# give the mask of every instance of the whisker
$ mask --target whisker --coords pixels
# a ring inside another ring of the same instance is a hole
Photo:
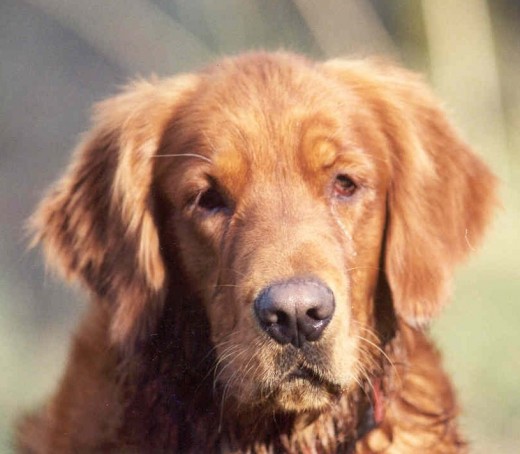
[[[245,349],[238,348],[226,355],[226,359],[232,356],[232,358],[225,366],[221,368],[217,375],[214,377],[213,388],[215,390],[216,390],[216,386],[219,380],[219,379],[222,375],[229,367],[233,366],[234,361],[238,358],[242,356],[248,351]],[[223,362],[225,358],[221,358],[223,359],[219,360],[218,365],[215,369],[215,372],[222,363]],[[234,353],[238,351],[238,353],[234,354]]]
[[[373,397],[376,393],[375,387],[374,386],[367,371],[360,365],[358,369],[358,373],[362,373],[361,374],[366,381],[372,391],[372,396],[365,392],[371,403],[373,403],[372,401]]]
[[[236,382],[236,378],[238,374],[242,372],[242,368],[240,367],[235,369],[235,371],[229,378],[226,382],[224,386],[221,398],[219,422],[218,430],[220,434],[222,429],[224,409],[225,403],[228,393],[230,389]],[[248,351],[244,349],[232,358],[232,359],[219,373],[215,380],[216,383],[224,370],[231,366],[236,359]]]
[[[177,153],[173,154],[164,154],[151,156],[154,158],[173,157],[194,157],[199,158],[211,164],[212,164],[212,160],[205,156],[199,154],[193,153]]]
[[[373,266],[365,265],[367,266],[362,265],[364,266],[358,266],[347,268],[346,271],[351,271],[361,269],[366,269],[381,270],[381,268],[377,266]]]
[[[374,353],[367,348],[364,347],[360,345],[357,346],[357,347],[359,351],[363,353],[365,355],[363,358],[364,362],[368,363],[367,365],[371,367],[371,369],[375,371],[376,370],[380,369],[380,364],[379,364],[374,356]]]
[[[390,366],[394,372],[399,382],[403,382],[402,381],[401,377],[396,365],[384,350],[379,346],[375,343],[369,340],[365,337],[360,335],[353,335],[353,337],[357,338],[361,341],[365,342],[371,346],[376,349],[376,351],[380,352],[387,361]],[[378,337],[372,330],[358,322],[359,327],[378,339]]]
[[[242,379],[240,383],[242,384],[244,380],[249,373],[253,368],[254,366],[255,365],[250,363],[254,362],[252,361],[257,359],[257,351],[261,351],[262,345],[262,341],[256,340],[255,343],[254,353],[243,367]]]
[[[203,357],[198,365],[204,361],[210,354],[214,352],[219,348],[221,348],[234,342],[234,340],[229,338],[230,339],[226,339],[216,344],[210,348],[207,354]],[[230,337],[232,336],[227,336]]]
[[[213,368],[214,374],[214,379],[215,381],[215,376],[219,367],[227,358],[240,351],[240,346],[238,345],[232,345],[224,350],[218,358]]]
[[[216,362],[215,367],[218,368],[223,361],[232,356],[237,352],[241,350],[241,346],[237,344],[234,344],[224,349],[223,351],[219,356]]]
[[[246,274],[239,271],[233,268],[229,267],[224,267],[223,270],[227,270],[231,271],[236,274],[242,277],[246,277]]]
[[[202,133],[203,135],[210,147],[213,153],[216,153],[217,151],[217,149],[214,144],[210,138],[207,134],[205,130],[203,128]]]
[[[226,397],[227,389],[228,389],[226,384],[223,390],[222,396],[221,398],[220,409],[219,422],[218,429],[218,433],[221,433],[222,429],[223,418],[224,410],[224,405]]]
[[[209,350],[199,362],[196,367],[198,367],[213,353],[219,348],[229,344],[234,343],[234,339],[228,339],[223,341],[222,341],[215,345],[211,348]],[[209,375],[213,372],[214,368],[218,366],[219,361],[217,358],[217,360],[213,366],[209,368],[209,369],[205,375],[201,380],[201,382],[199,386],[203,384],[205,380],[209,377]],[[225,353],[226,349],[224,349]],[[231,337],[231,334],[230,336],[227,337]]]
[[[363,341],[364,341],[373,347],[383,355],[391,366],[394,367],[393,362],[383,349],[381,349],[378,345],[373,342],[369,341],[369,340],[362,336],[355,335],[355,337]]]
[[[372,397],[367,391],[361,380],[357,375],[362,375],[366,380],[367,378],[365,374],[364,374],[361,366],[355,366],[354,369],[354,375],[352,377],[361,390],[372,404]],[[371,384],[370,380],[368,380],[370,384]],[[372,389],[374,389],[373,386]]]
[[[357,325],[358,329],[362,330],[366,333],[376,342],[380,342],[381,340],[379,336],[376,331],[372,328],[358,321],[354,320],[352,322]]]
[[[334,202],[330,207],[330,211],[336,223],[341,230],[345,236],[349,241],[350,245],[354,243],[352,236],[348,230],[347,227],[340,218],[336,209],[336,205]],[[357,255],[357,251],[354,249],[352,249],[351,253],[354,257]]]

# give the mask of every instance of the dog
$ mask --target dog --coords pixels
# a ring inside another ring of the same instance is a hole
[[[82,283],[91,296],[91,304],[74,337],[66,370],[56,393],[42,410],[26,417],[18,427],[18,448],[23,452],[46,453],[90,452],[409,453],[461,453],[468,447],[457,426],[458,407],[451,383],[425,330],[447,301],[453,268],[477,246],[497,204],[495,176],[456,133],[439,104],[420,77],[384,60],[337,60],[314,62],[290,53],[255,52],[223,59],[197,73],[134,82],[117,95],[96,106],[91,130],[79,144],[69,169],[44,199],[30,222],[35,244],[42,244],[47,260],[70,281]]]

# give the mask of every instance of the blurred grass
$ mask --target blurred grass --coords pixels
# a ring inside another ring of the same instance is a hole
[[[520,343],[520,267],[519,263],[520,251],[520,207],[518,195],[513,187],[505,184],[502,195],[504,207],[482,249],[472,261],[457,275],[453,302],[435,325],[432,333],[444,355],[446,367],[453,377],[461,400],[465,430],[475,453],[501,452],[506,453],[520,452],[520,355],[518,351]]]
[[[28,320],[13,310],[8,310],[13,306],[7,305],[0,306],[0,363],[2,367],[0,382],[0,454],[12,452],[12,441],[16,419],[30,411],[37,409],[54,390],[63,372],[65,365],[72,331],[79,313],[81,297],[70,303],[72,307],[64,311],[67,315],[66,321],[57,316],[58,323],[48,326],[32,327],[27,325]],[[0,297],[3,301],[8,295],[8,287],[4,280],[0,280]]]

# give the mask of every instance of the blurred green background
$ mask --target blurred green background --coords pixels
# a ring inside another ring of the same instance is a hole
[[[342,56],[389,55],[406,66],[425,73],[463,134],[501,177],[503,207],[483,249],[456,276],[454,301],[431,330],[444,352],[445,360],[459,390],[464,410],[464,424],[475,453],[520,453],[520,150],[520,3],[516,0],[315,0],[0,0],[0,452],[9,452],[13,418],[25,409],[36,406],[53,390],[64,366],[69,336],[85,304],[84,297],[47,275],[38,251],[27,252],[22,225],[47,186],[63,171],[79,133],[87,127],[90,104],[109,95],[132,76],[163,75],[194,69],[222,55],[254,48],[294,50],[319,58]]]

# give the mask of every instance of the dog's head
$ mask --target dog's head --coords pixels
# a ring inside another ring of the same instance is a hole
[[[97,106],[94,126],[79,147],[71,168],[42,204],[32,222],[50,260],[57,263],[68,278],[81,280],[109,310],[112,342],[120,346],[146,340],[161,313],[171,269],[165,257],[173,254],[207,314],[218,359],[216,378],[239,403],[250,407],[258,403],[287,411],[318,409],[358,383],[371,368],[378,342],[375,331],[376,293],[383,281],[390,288],[395,316],[416,327],[427,323],[445,303],[453,266],[478,243],[495,202],[493,175],[458,137],[434,98],[416,76],[390,65],[366,61],[330,61],[319,65],[288,54],[253,54],[223,61],[198,74],[136,84]],[[158,203],[163,216],[157,217]]]

